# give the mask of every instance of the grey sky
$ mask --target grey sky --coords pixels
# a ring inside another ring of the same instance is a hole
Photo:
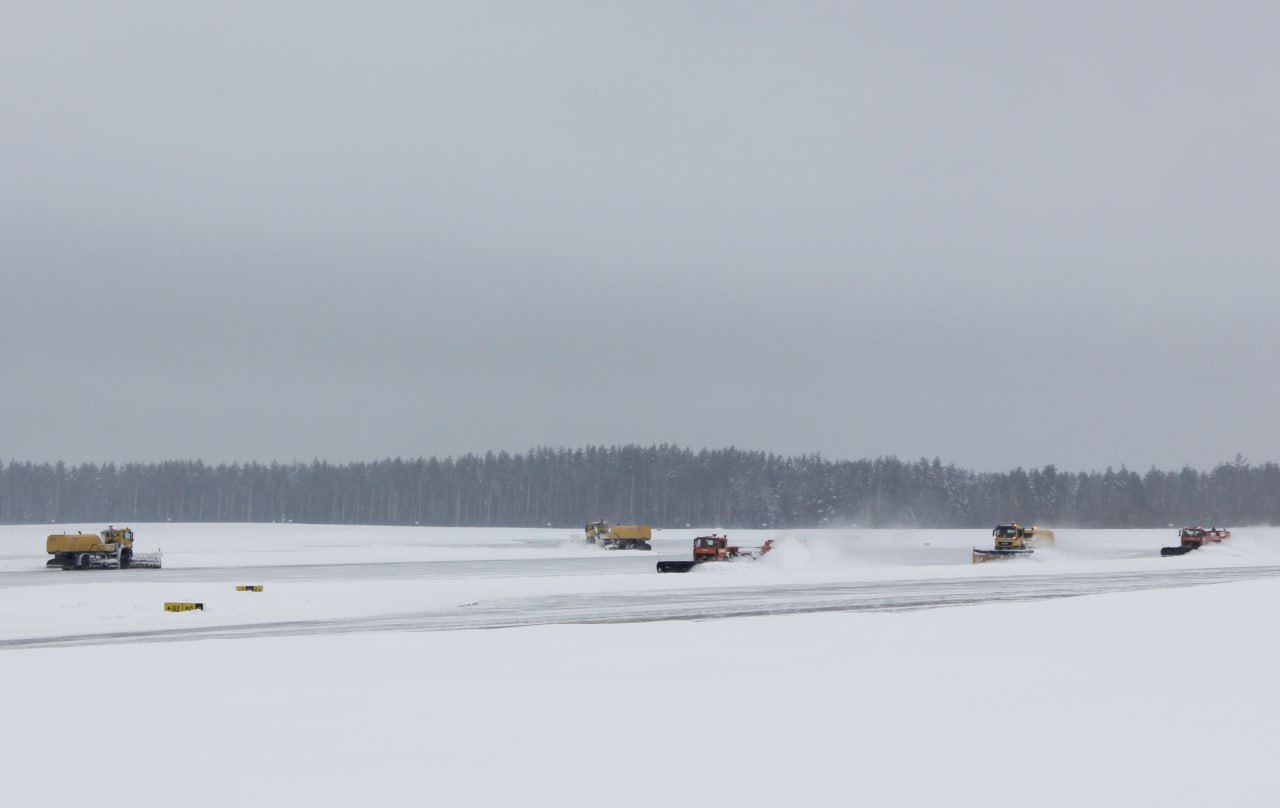
[[[0,458],[88,460],[351,460],[593,443],[658,442],[860,456],[934,457],[978,468],[1208,465],[1235,455],[1278,460],[1280,250],[1279,6],[1273,3],[668,3],[0,2],[0,368]]]

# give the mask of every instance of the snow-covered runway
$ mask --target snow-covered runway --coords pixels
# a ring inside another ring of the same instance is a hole
[[[1118,592],[1193,586],[1280,576],[1280,565],[1180,570],[1083,573],[967,579],[946,578],[801,585],[744,586],[683,590],[676,597],[667,591],[589,593],[491,600],[432,610],[371,616],[60,635],[0,640],[0,650],[119,643],[300,636],[386,631],[437,631],[508,628],[545,625],[701,620],[842,611],[898,611],[1003,602],[1038,600]],[[396,578],[411,574],[394,564],[378,564],[378,570]],[[218,568],[220,581],[244,580],[234,569]],[[281,567],[281,571],[293,574],[307,568]],[[461,574],[452,565],[447,574]],[[411,565],[419,572],[422,564]]]
[[[760,563],[703,567],[687,575],[658,575],[657,558],[686,558],[693,531],[664,531],[652,553],[606,552],[574,542],[568,532],[272,525],[135,525],[142,550],[165,548],[165,570],[43,570],[42,526],[0,527],[0,704],[7,723],[0,744],[7,796],[21,805],[219,805],[235,802],[323,805],[580,806],[976,805],[1273,805],[1270,742],[1279,712],[1280,646],[1270,638],[1280,595],[1280,530],[1239,528],[1230,543],[1168,560],[1158,556],[1175,531],[1059,531],[1057,547],[1020,561],[970,565],[969,550],[990,540],[985,531],[864,531],[730,532],[745,545],[776,537],[778,549]],[[50,762],[66,748],[120,751],[122,779],[66,771]],[[167,600],[199,600],[204,612],[165,613]],[[237,584],[262,584],[262,593],[236,592]],[[1192,750],[1194,765],[1170,768]]]
[[[572,533],[554,530],[391,528],[272,525],[145,525],[136,527],[142,547],[165,546],[165,569],[69,571],[43,569],[39,555],[13,552],[20,539],[38,551],[40,528],[0,527],[0,618],[0,650],[91,644],[307,635],[377,631],[432,631],[725,618],[833,611],[890,611],[1205,584],[1280,574],[1280,556],[1271,555],[1262,530],[1178,559],[1160,559],[1157,547],[1169,538],[1164,531],[1078,531],[1030,558],[972,566],[968,549],[989,539],[980,531],[803,531],[781,535],[747,531],[733,534],[744,545],[775,538],[777,550],[760,561],[702,566],[687,575],[657,575],[657,559],[688,557],[695,530],[663,531],[655,541],[656,552],[606,551],[583,543]],[[176,615],[159,610],[164,601],[200,601],[204,611]],[[236,593],[239,584],[263,584],[263,594]]]

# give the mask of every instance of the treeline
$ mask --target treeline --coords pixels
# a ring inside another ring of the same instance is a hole
[[[932,460],[904,461],[893,457],[848,461],[730,449],[696,451],[665,445],[532,450],[526,453],[335,464],[208,464],[198,461],[69,465],[11,461],[0,465],[0,523],[259,522],[464,526],[579,526],[588,519],[643,523],[661,527],[788,528],[831,526],[983,527],[1011,520],[1068,527],[1162,527],[1172,524],[1280,524],[1280,465],[1252,465],[1238,457],[1211,470],[1064,472],[1052,467],[980,473]]]

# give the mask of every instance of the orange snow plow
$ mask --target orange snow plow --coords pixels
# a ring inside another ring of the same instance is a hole
[[[1229,530],[1215,527],[1209,528],[1195,527],[1185,527],[1179,530],[1179,545],[1172,547],[1161,547],[1161,557],[1179,556],[1200,548],[1205,542],[1218,543],[1232,536]]]
[[[757,560],[772,550],[773,540],[769,539],[760,547],[729,546],[727,536],[714,534],[695,538],[693,542],[693,559],[689,561],[658,561],[656,568],[659,573],[684,573],[703,563],[744,560]]]

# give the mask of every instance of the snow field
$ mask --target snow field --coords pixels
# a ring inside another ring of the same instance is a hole
[[[1057,546],[1020,561],[971,565],[969,548],[985,540],[984,531],[797,531],[783,534],[735,530],[733,541],[753,546],[775,537],[775,550],[759,562],[706,566],[686,575],[655,575],[652,569],[658,558],[687,557],[695,530],[662,531],[653,552],[606,551],[580,543],[565,530],[408,528],[280,525],[140,525],[135,528],[142,551],[164,546],[166,570],[66,572],[43,569],[43,526],[0,526],[0,640],[29,637],[388,615],[505,599],[618,592],[681,592],[729,587],[953,577],[958,579],[1125,570],[1136,571],[1280,563],[1279,530],[1238,531],[1230,542],[1175,559],[1160,559],[1157,548],[1171,541],[1168,531],[1063,531]],[[438,578],[428,562],[512,562],[487,571]],[[535,575],[523,562],[559,559],[572,564],[556,574]],[[165,601],[204,602],[206,611],[174,614],[161,610]],[[395,578],[376,564],[423,564]],[[337,567],[317,570],[315,581],[291,578],[326,563]],[[264,584],[262,593],[235,592],[235,584]],[[222,569],[218,580],[201,578]],[[190,580],[181,579],[184,568],[193,572]]]
[[[7,729],[0,742],[0,759],[7,761],[6,791],[21,804],[215,805],[230,801],[319,805],[420,803],[460,806],[875,805],[1271,805],[1274,798],[1271,770],[1280,648],[1267,638],[1280,581],[901,614],[809,615],[692,623],[544,627],[506,631],[396,634],[39,650],[4,654]],[[51,751],[67,748],[126,750],[127,782],[107,790],[99,777],[48,777]],[[124,686],[124,698],[75,699],[87,680]]]
[[[890,806],[1271,805],[1280,649],[1270,630],[1280,598],[1280,579],[1232,584],[909,612],[809,614],[695,622],[547,626],[485,631],[404,632],[0,650],[0,756],[7,803],[28,806],[226,804],[521,806]],[[659,556],[679,557],[696,531],[665,531],[634,573],[618,555],[568,542],[569,531],[455,531],[430,528],[346,528],[281,525],[136,525],[141,549],[166,548],[165,579],[146,579],[147,571],[41,571],[44,527],[0,527],[0,639],[380,614],[509,598],[655,591],[677,599],[722,588],[814,581],[974,578],[1273,564],[1280,559],[1272,529],[1238,530],[1230,543],[1174,559],[1157,557],[1175,531],[1059,531],[1057,548],[1022,562],[968,565],[968,547],[986,542],[986,531],[800,531],[787,535],[730,531],[744,545],[778,537],[778,550],[759,564],[724,565],[678,576],[648,572]],[[494,562],[495,574],[434,577],[429,563],[400,578],[357,559],[410,563],[470,559]],[[190,599],[208,603],[208,612],[164,614],[161,601]],[[562,559],[571,574],[527,575],[536,559]],[[69,749],[101,755],[91,767],[66,764]],[[310,579],[289,579],[317,562],[344,561]],[[234,583],[264,584],[263,593],[235,593]],[[593,558],[611,566],[588,575]]]

